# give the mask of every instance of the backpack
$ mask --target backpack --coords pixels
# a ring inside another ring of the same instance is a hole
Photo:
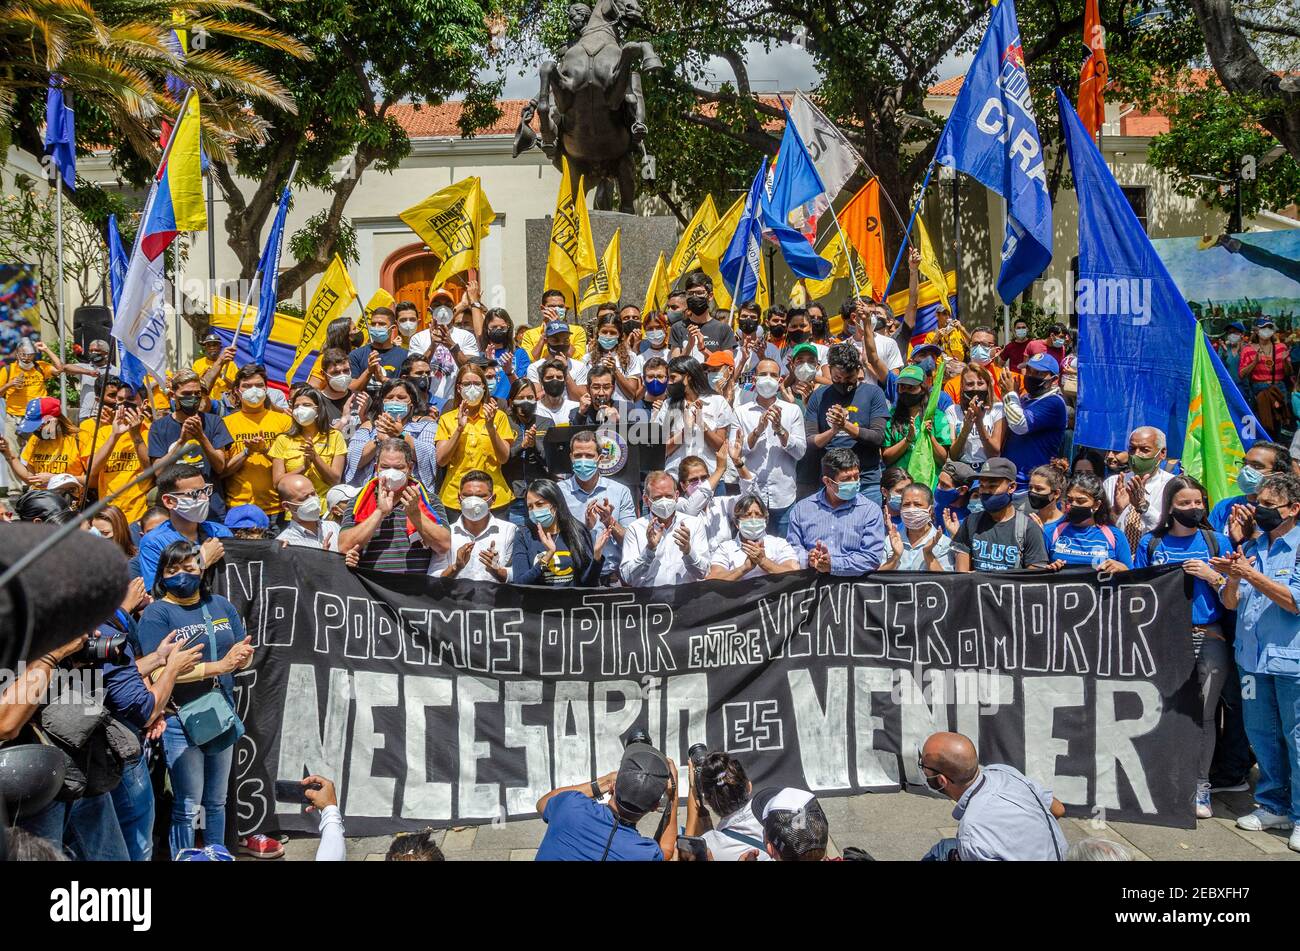
[[[1213,530],[1198,526],[1198,531],[1204,540],[1210,558],[1218,557],[1219,553],[1218,538]],[[1148,539],[1146,550],[1146,557],[1149,565],[1152,561],[1153,555],[1163,538],[1151,534]]]

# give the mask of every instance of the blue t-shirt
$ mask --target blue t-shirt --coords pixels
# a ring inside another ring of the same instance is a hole
[[[182,605],[166,600],[153,601],[144,611],[138,623],[138,635],[141,648],[146,654],[155,651],[164,638],[172,631],[179,631],[179,640],[187,646],[203,645],[203,652],[198,662],[209,663],[223,659],[231,648],[246,636],[242,621],[232,604],[220,595],[210,595],[193,605]],[[202,696],[212,689],[211,677],[200,681],[176,684],[172,694],[178,707]],[[233,673],[216,678],[228,700],[233,703]],[[205,604],[211,619],[217,649],[213,652],[203,612]],[[197,640],[189,641],[190,636],[197,636]]]
[[[380,365],[386,370],[389,377],[394,378],[398,376],[402,364],[408,356],[408,349],[395,345],[386,350],[378,350]],[[350,351],[348,358],[351,372],[354,378],[359,377],[365,370],[369,361],[372,345],[368,343],[361,347]]]
[[[1167,533],[1152,546],[1153,533],[1147,533],[1140,539],[1134,557],[1134,567],[1138,568],[1168,564],[1175,564],[1196,559],[1207,561],[1212,557],[1203,532],[1199,531],[1183,538]],[[1192,623],[1196,625],[1204,625],[1220,621],[1224,613],[1217,591],[1206,581],[1197,578],[1193,580]],[[1218,544],[1218,554],[1221,556],[1232,550],[1232,544],[1222,532],[1215,532],[1214,536]]]
[[[513,352],[508,348],[503,347],[499,348],[489,345],[489,351],[495,350],[494,355],[488,359],[494,359],[501,371],[497,375],[495,388],[490,395],[499,400],[503,400],[508,397],[510,386],[510,379],[503,369],[513,356],[513,369],[516,378],[524,378],[531,361],[529,355],[523,348],[514,348]]]
[[[170,413],[154,421],[148,432],[147,453],[153,460],[165,455],[170,447],[181,437],[181,423]],[[222,480],[214,478],[206,455],[198,447],[191,447],[173,461],[178,464],[192,465],[199,469],[213,486],[210,509],[211,513],[218,518],[224,517],[226,509],[222,492]],[[212,413],[201,413],[204,434],[215,449],[226,449],[234,442],[223,419]]]
[[[1132,567],[1132,557],[1130,548],[1124,533],[1114,526],[1096,526],[1080,527],[1067,523],[1058,522],[1047,536],[1050,558],[1072,564],[1096,567],[1104,560],[1111,559],[1121,562],[1128,567]]]
[[[152,592],[161,555],[171,543],[184,538],[169,520],[160,524],[140,538],[138,550],[138,569],[147,591]],[[233,532],[220,522],[208,520],[198,524],[197,535],[199,544],[213,537],[220,538],[233,537]]]
[[[866,429],[874,419],[887,419],[891,413],[883,390],[872,382],[863,382],[858,384],[852,394],[846,396],[834,386],[822,386],[810,395],[804,417],[816,423],[816,432],[823,432],[828,428],[827,413],[833,406],[844,406],[849,421]],[[864,485],[878,484],[881,470],[881,446],[871,446],[841,430],[821,451],[810,445],[798,467],[799,480],[809,483],[820,483],[820,463],[826,449],[843,447],[852,449],[859,460],[861,480]]]
[[[1238,495],[1223,499],[1212,508],[1208,516],[1208,520],[1215,531],[1225,534],[1233,505],[1250,505],[1249,499],[1244,495]]]
[[[1022,487],[1028,485],[1029,476],[1033,469],[1049,462],[1058,451],[1068,422],[1067,406],[1058,392],[1038,399],[1020,402],[1030,431],[1023,434],[1015,434],[1008,426],[1002,455],[1017,465],[1017,483]]]
[[[663,853],[655,841],[639,834],[635,828],[619,823],[611,841],[611,833],[617,821],[611,808],[575,790],[555,794],[548,801],[541,817],[549,825],[535,857],[535,861],[600,861],[609,841],[608,861],[663,861]]]

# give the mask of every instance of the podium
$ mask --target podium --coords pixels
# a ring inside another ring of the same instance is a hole
[[[655,432],[655,441],[649,443],[646,438],[651,432],[651,426],[634,424],[628,427],[590,424],[553,426],[541,433],[543,456],[551,477],[558,481],[572,472],[569,456],[569,445],[574,434],[585,431],[595,433],[600,451],[599,474],[628,488],[639,508],[646,473],[663,468],[665,457],[665,448],[662,435]]]

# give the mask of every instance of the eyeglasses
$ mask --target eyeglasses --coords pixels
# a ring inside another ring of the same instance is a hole
[[[213,485],[207,484],[197,489],[181,492],[167,493],[174,499],[184,498],[194,500],[210,499],[213,489]]]
[[[936,775],[940,776],[944,775],[941,771],[927,765],[923,761],[923,755],[918,754],[917,764],[923,775],[928,771]]]

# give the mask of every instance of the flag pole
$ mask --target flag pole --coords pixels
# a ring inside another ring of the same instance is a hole
[[[933,160],[928,167],[926,176],[922,184],[920,192],[912,210],[910,218],[905,227],[904,233],[884,291],[882,295],[882,300],[887,298],[892,283],[902,259],[904,252],[909,245],[911,228],[919,212],[919,208],[936,164]]]
[[[58,329],[62,362],[68,360],[67,332],[65,314],[64,263],[64,243],[62,201],[63,170],[55,162],[56,180],[56,256]],[[67,395],[67,385],[66,374],[60,373],[60,393],[61,413],[66,413]]]
[[[841,228],[832,203],[830,210],[835,228],[840,238],[842,247],[849,265],[850,274],[854,287],[856,296],[861,298],[861,288],[858,282],[858,278],[852,255],[854,250]]]
[[[260,276],[264,279],[260,265],[254,274],[244,301],[230,346],[236,347],[241,334],[251,300],[253,289],[258,285]],[[295,158],[284,187],[291,187],[294,178],[300,161]],[[210,215],[209,229],[214,228]]]

